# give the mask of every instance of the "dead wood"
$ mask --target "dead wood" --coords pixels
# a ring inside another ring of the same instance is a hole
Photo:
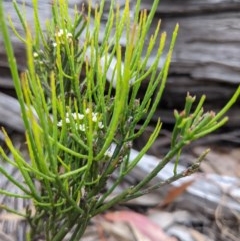
[[[223,106],[233,93],[235,88],[240,82],[240,24],[239,20],[240,16],[240,3],[237,1],[202,1],[194,0],[188,1],[183,4],[176,0],[162,0],[159,6],[150,32],[153,31],[158,19],[162,19],[162,30],[169,34],[168,41],[169,43],[171,33],[176,23],[180,23],[180,29],[175,49],[165,93],[162,103],[156,116],[156,118],[160,115],[165,122],[169,123],[173,123],[172,112],[172,108],[182,108],[186,92],[199,96],[203,94],[207,94],[207,109],[212,109],[217,110]],[[0,87],[1,91],[8,91],[13,87],[3,45],[2,37],[0,35]],[[17,37],[12,32],[11,37],[20,72],[26,67],[25,52],[23,45]],[[41,23],[44,29],[46,20],[51,18],[51,0],[45,0],[39,3],[39,15]],[[6,12],[12,19],[13,23],[18,31],[23,34],[23,30],[11,2],[12,1],[3,1]],[[31,29],[34,30],[33,22],[33,14],[31,0],[25,0],[25,9],[27,22]],[[239,109],[236,105],[230,113],[230,117],[229,127],[237,127],[240,120],[238,113]],[[110,0],[107,0],[104,14],[102,20],[102,27],[104,30]],[[75,4],[81,9],[83,1],[69,0],[71,12]],[[142,0],[142,8],[150,9],[152,1]],[[131,0],[131,6],[134,12],[135,0]],[[93,1],[93,9],[98,1],[97,0]],[[124,6],[125,1],[120,1],[121,7]],[[22,1],[16,1],[21,5]],[[146,92],[143,87],[142,93]]]

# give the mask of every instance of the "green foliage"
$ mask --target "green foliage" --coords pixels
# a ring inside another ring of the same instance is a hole
[[[104,5],[104,0],[95,12],[93,25],[90,18],[91,4],[86,12],[76,10],[73,17],[69,15],[67,1],[54,1],[52,8],[52,20],[48,20],[46,34],[41,28],[38,15],[37,1],[33,0],[35,23],[35,34],[33,35],[18,5],[14,1],[14,7],[17,12],[26,35],[21,36],[11,23],[13,30],[26,46],[28,69],[19,76],[3,12],[2,1],[0,1],[0,19],[1,29],[18,98],[26,131],[26,139],[30,160],[25,160],[21,153],[16,149],[5,131],[5,140],[14,160],[10,159],[1,147],[0,152],[3,159],[20,170],[25,183],[18,183],[0,166],[0,173],[22,191],[23,195],[18,195],[0,189],[4,195],[20,198],[31,199],[36,211],[33,215],[30,211],[18,214],[25,216],[32,228],[31,239],[42,233],[46,240],[61,241],[71,229],[71,240],[79,240],[91,218],[118,203],[134,198],[161,186],[161,184],[143,189],[172,158],[177,157],[176,165],[173,176],[165,182],[171,182],[192,172],[177,173],[178,158],[183,147],[192,141],[202,137],[223,125],[228,118],[221,118],[236,100],[240,93],[240,87],[221,113],[203,112],[204,96],[195,110],[191,110],[195,98],[187,95],[185,109],[180,113],[174,112],[176,123],[173,131],[171,149],[159,164],[138,185],[128,188],[113,198],[108,197],[137,164],[156,139],[161,129],[160,119],[148,142],[135,159],[130,161],[129,156],[132,141],[140,136],[148,125],[161,99],[166,81],[172,53],[178,30],[178,25],[176,25],[165,62],[160,72],[157,68],[165,46],[166,33],[160,34],[160,21],[148,43],[147,51],[143,54],[146,37],[159,1],[155,0],[151,12],[140,11],[140,0],[137,4],[134,19],[130,17],[129,3],[127,0],[123,13],[115,6],[115,1],[111,1],[108,18],[101,43],[99,45],[100,23]],[[137,99],[138,92],[146,76],[149,80],[147,90],[143,100]],[[110,189],[105,191],[107,180],[117,168],[119,175]],[[146,69],[147,63],[155,45],[158,50],[151,67]],[[140,120],[144,120],[140,130],[135,129]],[[126,42],[126,48],[121,47],[122,37]],[[5,206],[8,211],[17,212]],[[204,157],[205,153],[199,159],[199,163]],[[40,190],[36,184],[36,180],[40,185]]]

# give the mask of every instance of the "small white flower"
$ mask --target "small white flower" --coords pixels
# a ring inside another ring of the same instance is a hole
[[[60,120],[57,124],[58,127],[62,127],[62,120]]]
[[[98,113],[93,112],[92,115],[92,120],[93,122],[97,122],[97,117]]]
[[[101,121],[99,122],[98,123],[98,127],[99,129],[103,129],[104,127],[103,123]]]
[[[86,108],[85,113],[88,114],[90,113],[90,109],[88,108]]]
[[[59,29],[59,30],[56,35],[59,37],[61,37],[62,36],[64,32],[63,29]]]
[[[72,113],[72,116],[74,120],[82,120],[84,117],[84,115],[79,113]]]
[[[52,43],[53,47],[56,47],[58,45],[56,44],[58,43],[54,42]]]
[[[78,119],[81,120],[84,118],[84,115],[79,113],[78,115]]]
[[[109,158],[113,157],[112,156],[112,152],[109,150],[107,150],[104,155],[105,156]]]
[[[73,112],[75,113],[71,113],[71,115],[75,121],[77,118],[77,113]]]
[[[65,123],[70,123],[70,120],[67,116],[65,120],[67,122]]]
[[[86,129],[84,124],[80,124],[79,126],[79,130],[84,132]]]
[[[66,36],[67,36],[68,39],[71,39],[73,37],[72,34],[73,33],[68,32]]]
[[[34,52],[33,55],[34,58],[37,58],[39,56],[37,52]]]

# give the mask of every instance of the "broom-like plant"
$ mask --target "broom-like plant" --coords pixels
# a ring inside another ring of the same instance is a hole
[[[240,87],[226,106],[217,114],[202,111],[205,97],[201,98],[195,110],[191,109],[195,98],[187,95],[184,111],[180,112],[175,111],[176,124],[173,130],[171,148],[167,154],[146,177],[135,186],[130,187],[110,198],[115,189],[139,162],[158,136],[162,125],[160,118],[148,141],[134,160],[128,160],[132,142],[142,134],[148,125],[162,97],[168,73],[172,53],[178,30],[177,24],[164,63],[160,72],[158,67],[165,46],[166,32],[160,33],[160,21],[146,46],[146,37],[159,1],[154,1],[150,12],[140,10],[140,0],[136,4],[134,18],[130,13],[128,0],[122,13],[112,0],[104,32],[100,42],[100,23],[103,12],[104,1],[101,1],[94,14],[94,20],[91,20],[91,3],[86,10],[75,10],[74,16],[70,15],[67,1],[63,0],[53,1],[52,10],[52,19],[46,23],[46,32],[42,30],[38,15],[37,0],[33,0],[34,22],[34,35],[29,27],[18,6],[14,0],[13,4],[25,33],[24,37],[19,34],[10,21],[12,29],[25,45],[27,56],[27,70],[19,76],[3,9],[2,1],[0,1],[0,27],[6,50],[16,92],[21,107],[22,117],[26,130],[26,144],[29,155],[29,161],[24,158],[3,129],[6,143],[13,157],[9,158],[1,147],[0,152],[2,159],[17,168],[24,179],[24,183],[17,183],[0,165],[0,172],[24,194],[21,195],[0,189],[0,193],[11,197],[31,200],[35,212],[20,213],[5,206],[6,210],[16,213],[25,217],[31,228],[28,240],[35,240],[39,235],[50,241],[61,241],[68,234],[73,241],[81,238],[91,218],[116,204],[135,198],[196,171],[207,152],[200,156],[198,162],[182,173],[177,172],[178,159],[184,146],[216,130],[226,122],[227,118],[223,116],[236,100],[240,93]],[[177,160],[172,177],[153,186],[147,185],[173,157]],[[144,98],[136,99],[142,83],[148,78],[148,84]],[[106,183],[116,169],[119,174],[112,186],[106,191]],[[146,68],[154,51],[155,58],[150,67]],[[120,46],[123,38],[127,46]],[[141,128],[137,130],[136,126],[142,121]]]

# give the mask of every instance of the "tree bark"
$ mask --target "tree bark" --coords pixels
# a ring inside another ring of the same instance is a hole
[[[207,95],[208,100],[206,104],[208,109],[220,109],[226,102],[240,83],[240,11],[240,2],[236,1],[217,0],[206,0],[202,1],[194,0],[183,1],[175,0],[161,0],[151,28],[153,32],[158,20],[162,19],[162,31],[168,32],[168,43],[176,23],[179,23],[180,28],[175,48],[165,93],[162,101],[163,105],[159,107],[159,113],[166,122],[173,123],[172,112],[173,108],[181,109],[184,103],[186,92],[199,96],[203,94]],[[0,35],[0,87],[2,91],[13,88],[13,87],[3,45],[2,37]],[[26,67],[25,51],[23,45],[12,32],[11,37],[20,72]],[[44,0],[39,3],[39,15],[41,23],[44,29],[46,20],[51,18],[51,0]],[[23,35],[23,31],[20,22],[11,1],[3,1],[6,14],[9,14],[17,30]],[[34,19],[31,0],[26,0],[25,9],[27,22],[33,30]],[[230,113],[231,117],[228,125],[232,127],[238,126],[240,118],[237,114],[238,108],[234,107]],[[77,4],[79,10],[85,1],[69,0],[70,11],[73,11],[74,5]],[[105,11],[102,20],[102,26],[104,29],[110,0],[106,0]],[[150,9],[153,1],[142,0],[142,8]],[[130,0],[131,10],[134,11],[136,0]],[[120,7],[124,8],[125,0],[120,1]],[[92,7],[95,8],[98,1],[94,0]],[[18,0],[20,10],[22,1]],[[142,91],[144,95],[144,87]]]

